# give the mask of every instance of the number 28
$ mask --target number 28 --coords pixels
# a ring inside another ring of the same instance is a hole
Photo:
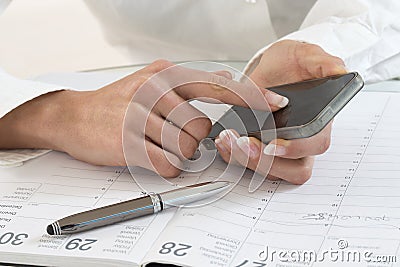
[[[189,245],[180,243],[176,244],[175,242],[167,242],[163,244],[161,249],[159,251],[160,254],[168,254],[172,252],[175,256],[181,257],[187,255],[187,252],[184,252],[184,250],[187,250],[191,248],[193,246]]]

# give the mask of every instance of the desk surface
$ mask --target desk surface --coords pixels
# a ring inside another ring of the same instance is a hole
[[[281,181],[266,181],[261,189],[250,196],[246,189],[248,180],[245,176],[229,195],[220,202],[197,209],[178,211],[153,243],[146,248],[140,238],[145,233],[150,235],[167,220],[158,220],[156,226],[149,222],[145,228],[143,222],[133,220],[127,225],[114,225],[109,228],[89,232],[82,236],[65,237],[59,240],[53,240],[43,234],[46,225],[52,220],[91,206],[102,205],[130,197],[133,192],[140,193],[129,173],[104,167],[92,166],[75,161],[63,154],[54,152],[18,168],[2,170],[0,195],[4,201],[10,201],[11,197],[19,197],[29,189],[33,192],[21,211],[15,210],[16,215],[1,213],[11,218],[0,244],[6,243],[8,237],[15,234],[27,244],[22,247],[12,246],[12,240],[0,247],[0,262],[14,254],[19,263],[23,258],[17,253],[28,252],[25,263],[31,263],[34,255],[38,263],[43,263],[41,253],[70,256],[84,255],[88,257],[124,259],[131,260],[140,253],[150,252],[149,259],[161,259],[174,255],[158,253],[165,244],[189,244],[185,253],[193,253],[188,257],[179,259],[183,261],[190,259],[194,262],[207,262],[214,255],[218,255],[218,265],[228,262],[234,266],[246,266],[251,262],[255,264],[259,259],[259,252],[267,246],[272,250],[314,250],[320,253],[331,248],[338,250],[338,245],[349,245],[351,250],[370,250],[379,255],[400,255],[400,207],[398,203],[400,183],[398,178],[400,158],[399,117],[399,94],[381,94],[372,92],[359,95],[358,101],[353,101],[340,113],[335,122],[331,150],[316,159],[313,177],[303,186],[292,185]],[[42,80],[78,87],[83,89],[99,87],[131,72],[133,68],[125,68],[73,74],[62,74],[43,76]],[[367,86],[366,90],[399,92],[400,82],[393,81]],[[115,246],[128,243],[135,238],[139,241],[125,250],[127,254],[111,254]],[[91,240],[90,247],[84,254],[74,249],[77,241],[81,242]],[[149,229],[141,231],[135,230],[127,237],[127,227]],[[5,251],[10,251],[9,255],[1,254]],[[31,220],[27,228],[26,220]],[[160,216],[169,216],[166,212]]]
[[[99,88],[104,85],[119,79],[146,66],[144,65],[135,65],[131,66],[125,66],[93,70],[89,70],[84,72],[70,73],[50,73],[36,77],[35,80],[56,84],[64,85],[69,88],[73,88],[81,90],[86,90]],[[385,82],[385,86],[381,86],[381,83],[366,85],[363,91],[375,91],[396,92],[400,92],[399,81],[397,80]],[[226,65],[237,70],[242,70],[245,66],[247,62],[243,61],[221,61],[216,63],[218,63]],[[201,63],[197,65],[201,68]],[[192,66],[196,67],[196,63]]]
[[[147,65],[133,65],[131,66],[125,66],[93,70],[83,71],[85,72],[67,73],[51,73],[39,76],[33,79],[40,81],[50,83],[63,85],[80,90],[96,89],[106,84],[119,79],[134,72],[139,70]],[[216,64],[221,64],[221,68],[218,68],[218,70],[232,68],[236,70],[242,70],[245,66],[247,62],[241,61],[220,61]],[[200,69],[204,69],[206,65],[202,62],[192,62],[191,67]],[[225,64],[228,67],[224,67]]]

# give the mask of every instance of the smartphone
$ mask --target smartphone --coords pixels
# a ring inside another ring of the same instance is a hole
[[[360,75],[356,72],[352,72],[347,74],[303,81],[295,83],[282,85],[267,89],[275,92],[288,98],[289,102],[288,106],[275,112],[268,112],[256,110],[238,106],[233,106],[214,124],[208,138],[213,139],[218,136],[221,131],[225,129],[235,129],[242,136],[248,136],[255,137],[266,143],[276,138],[290,139],[305,138],[313,136],[322,130],[335,116],[363,87],[364,83]]]

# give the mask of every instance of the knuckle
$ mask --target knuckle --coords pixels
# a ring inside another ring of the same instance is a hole
[[[198,142],[206,137],[207,137],[211,130],[212,126],[210,119],[203,117],[198,117],[194,119],[193,119],[186,123],[185,123],[184,127],[190,135],[194,137]]]
[[[179,147],[180,153],[187,159],[192,157],[195,153],[198,147],[198,143],[195,139],[191,137],[185,136],[182,134],[180,134]]]
[[[170,164],[167,168],[160,171],[159,174],[164,177],[167,178],[173,178],[178,176],[181,172],[181,170],[180,170],[174,166]]]
[[[345,64],[342,58],[334,56],[332,56],[334,61],[338,63],[337,64],[345,65]]]
[[[319,154],[322,154],[326,152],[329,148],[331,143],[331,139],[329,138],[324,138],[321,143],[320,147]]]
[[[129,81],[130,85],[130,87],[134,87],[138,85],[142,85],[147,82],[149,77],[140,75],[139,76],[135,76],[135,78]]]
[[[299,170],[298,174],[295,178],[294,180],[294,184],[300,185],[303,184],[310,179],[312,172],[312,171],[306,168],[301,168],[303,169]]]
[[[289,158],[290,157],[292,159],[297,159],[307,154],[307,147],[300,145],[290,145],[286,147],[286,152]]]
[[[280,41],[273,43],[270,47],[271,49],[278,48],[281,46],[286,47],[284,46],[289,46],[299,43],[292,40],[280,40]]]
[[[313,163],[302,159],[299,167],[294,180],[294,184],[299,184],[299,185],[303,184],[311,178],[312,172]]]
[[[319,46],[315,44],[306,43],[302,43],[302,45],[303,49],[310,53],[314,54],[318,54],[324,52],[322,48]]]
[[[126,112],[123,124],[124,129],[132,129],[136,131],[137,130],[142,128],[140,127],[145,127],[147,123],[146,120],[146,116],[144,115],[148,114],[148,112],[146,108],[141,104],[137,102],[134,102],[130,103],[128,108]],[[148,116],[150,120],[152,116]],[[152,120],[150,123],[153,122]]]
[[[164,177],[168,178],[172,178],[178,176],[181,172],[181,170],[180,170],[171,163],[167,158],[163,157],[159,157],[157,160],[156,158],[154,163],[153,161],[153,163],[158,174]]]
[[[153,68],[153,70],[156,72],[163,70],[174,65],[174,64],[167,60],[162,59],[158,59],[156,60],[149,65]]]
[[[138,75],[140,74],[135,73],[130,75],[115,83],[114,91],[117,91],[121,96],[125,96],[131,98],[137,94],[140,87],[144,84],[145,84],[148,78],[147,76],[143,76],[144,74]]]
[[[214,74],[212,75],[210,75],[209,82],[211,87],[214,89],[215,93],[222,94],[226,93],[226,89],[229,89],[232,82],[232,80],[230,80],[222,76],[221,76]]]
[[[207,137],[210,132],[212,127],[212,123],[211,123],[210,119],[206,118],[200,118],[196,119],[197,126],[198,132],[197,131],[198,136],[198,140],[202,139],[206,137]]]
[[[224,162],[229,163],[230,163],[230,159],[229,158],[225,156],[221,156]]]
[[[211,75],[210,76],[210,82],[213,83],[218,84],[216,85],[221,85],[223,86],[227,84],[228,81],[229,80],[224,77],[219,75],[213,74]]]

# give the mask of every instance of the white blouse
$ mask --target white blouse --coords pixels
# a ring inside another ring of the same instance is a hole
[[[205,60],[250,60],[246,70],[253,68],[257,63],[263,51],[272,43],[280,39],[291,39],[300,40],[320,45],[327,52],[343,59],[349,69],[359,71],[367,82],[374,82],[400,76],[400,1],[396,0],[334,0],[304,0],[300,1],[286,0],[204,0],[200,1],[188,0],[117,0],[85,0],[93,13],[99,20],[108,41],[128,54],[134,63],[149,63],[160,57],[172,61]],[[51,85],[16,79],[0,71],[0,118],[18,106],[42,94],[59,89],[58,85]],[[15,155],[15,151],[1,151],[0,156],[0,165],[10,165],[10,155]],[[10,0],[0,0],[0,13],[6,7]],[[20,157],[17,162],[22,162],[24,158]]]

